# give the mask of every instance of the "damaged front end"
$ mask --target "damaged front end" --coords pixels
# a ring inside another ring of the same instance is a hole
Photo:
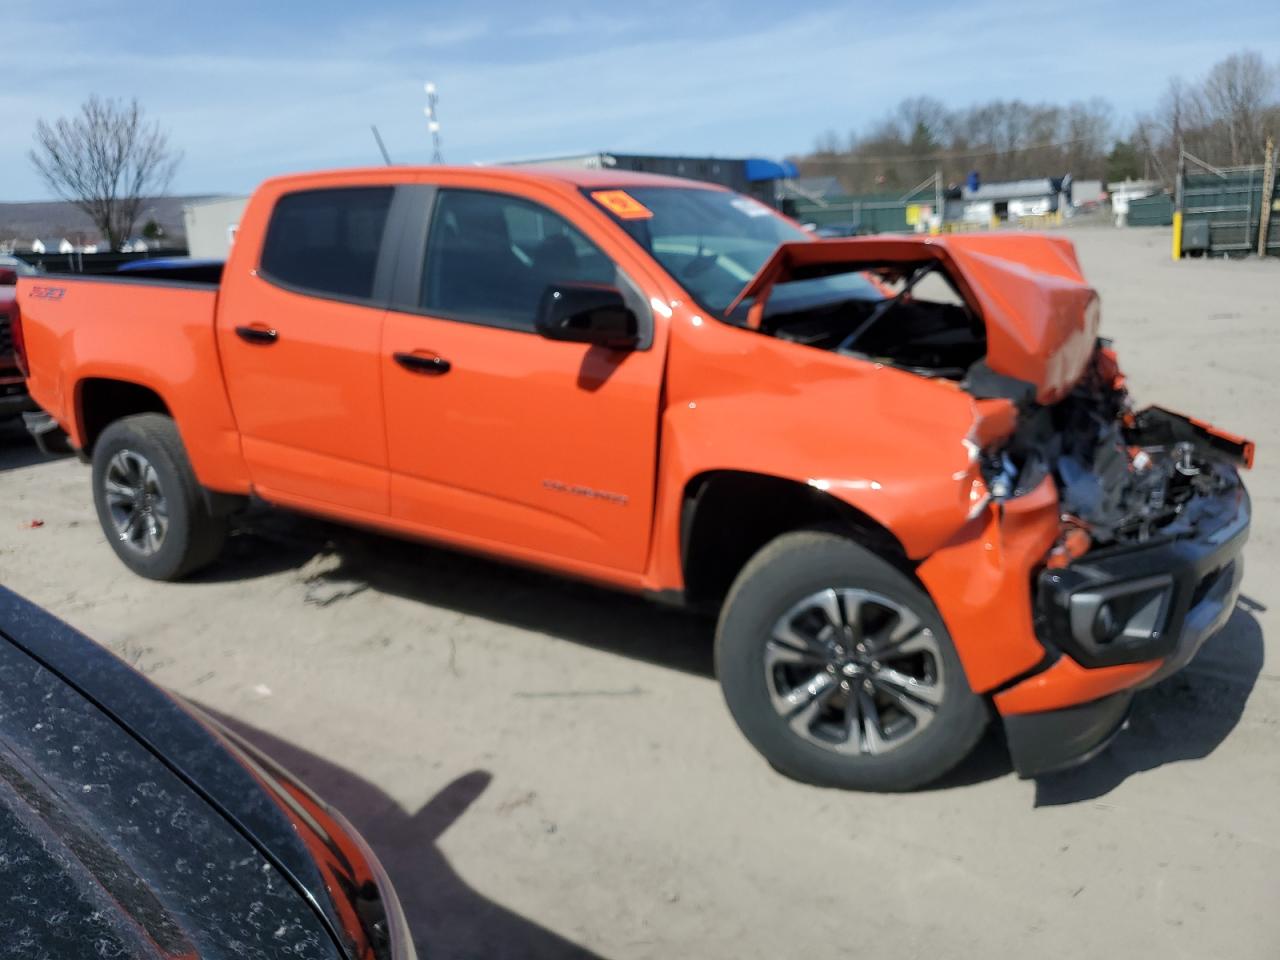
[[[972,398],[972,425],[962,442],[971,460],[954,474],[964,521],[948,539],[913,554],[916,575],[935,600],[974,691],[990,695],[1003,721],[1016,770],[1028,777],[1080,762],[1102,747],[1122,724],[1134,691],[1181,668],[1230,617],[1239,591],[1251,508],[1238,471],[1252,465],[1253,444],[1163,408],[1133,409],[1110,345],[1098,339],[1099,300],[1085,281],[1071,244],[1061,238],[991,234],[932,238],[874,238],[783,245],[741,294],[728,319],[765,334],[952,386]],[[823,284],[857,270],[874,290],[820,300],[783,287]],[[945,279],[947,289],[934,294],[924,288],[931,279]],[[910,518],[899,517],[894,532],[912,532]]]
[[[1071,393],[1059,403],[1025,411],[1014,434],[998,452],[985,454],[982,471],[994,498],[1000,500],[1029,491],[1052,473],[1059,490],[1064,521],[1084,535],[1091,547],[1144,543],[1154,537],[1193,533],[1216,509],[1222,495],[1241,486],[1237,468],[1252,463],[1253,445],[1157,407],[1133,412],[1111,349],[1102,342],[1094,364]],[[1072,536],[1058,557],[1081,551],[1084,539]]]
[[[1059,493],[1062,534],[1038,576],[1035,601],[1038,632],[1047,646],[1068,653],[1085,668],[1173,658],[1157,675],[1161,677],[1184,663],[1230,614],[1243,570],[1239,554],[1248,532],[1249,502],[1237,470],[1252,464],[1253,444],[1158,407],[1133,411],[1111,349],[1101,342],[1091,365],[1076,387],[1059,403],[1025,409],[1014,432],[998,450],[985,451],[982,466],[988,487],[996,503],[1021,496],[1051,477]]]
[[[1057,489],[1061,530],[1056,544],[1033,570],[1033,623],[1048,666],[994,695],[1016,770],[1024,777],[1037,776],[1082,762],[1101,750],[1122,727],[1135,689],[1157,682],[1184,666],[1208,639],[1223,627],[1235,606],[1243,573],[1242,550],[1249,532],[1250,502],[1238,471],[1253,464],[1253,443],[1159,407],[1133,411],[1110,347],[1101,341],[1085,374],[1072,391],[1055,405],[1025,407],[1013,432],[998,448],[985,450],[981,466],[994,503],[1003,510],[1050,480]]]

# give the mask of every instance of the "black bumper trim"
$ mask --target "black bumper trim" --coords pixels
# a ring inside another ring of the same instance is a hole
[[[1003,718],[1007,743],[1015,771],[1022,778],[1033,778],[1060,771],[1086,762],[1102,752],[1125,727],[1133,697],[1133,690],[1125,690],[1101,699],[1063,709],[1038,713],[1010,715]]]
[[[1039,575],[1036,601],[1043,638],[1085,667],[1093,668],[1168,658],[1173,668],[1161,670],[1160,678],[1184,664],[1226,621],[1234,607],[1243,573],[1242,551],[1249,534],[1250,499],[1242,486],[1200,505],[1198,531],[1143,545],[1097,551],[1063,568],[1045,570]],[[1126,630],[1108,641],[1091,636],[1081,614],[1117,598],[1142,595],[1142,609],[1150,611],[1159,602],[1159,616],[1149,615],[1139,630]]]

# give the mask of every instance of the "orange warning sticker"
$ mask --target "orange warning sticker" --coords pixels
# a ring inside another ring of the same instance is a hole
[[[615,216],[624,220],[648,219],[653,217],[653,212],[623,190],[608,190],[594,191],[591,195],[594,200]]]

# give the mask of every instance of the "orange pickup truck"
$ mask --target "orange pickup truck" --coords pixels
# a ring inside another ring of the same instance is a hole
[[[17,325],[34,399],[92,465],[93,496],[107,541],[130,569],[154,579],[179,579],[215,559],[245,498],[519,561],[719,614],[715,656],[725,699],[745,735],[779,771],[808,781],[861,789],[907,789],[934,779],[963,759],[998,714],[1018,772],[1034,776],[1092,755],[1122,727],[1134,690],[1176,671],[1229,617],[1239,589],[1250,504],[1237,472],[1253,457],[1252,443],[1163,409],[1131,407],[1112,349],[1098,338],[1099,303],[1066,239],[1010,234],[817,240],[754,199],[690,181],[608,171],[388,168],[285,177],[264,183],[248,205],[226,265],[114,278],[21,279]]]

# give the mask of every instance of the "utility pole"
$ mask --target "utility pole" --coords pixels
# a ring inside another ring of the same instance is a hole
[[[1273,138],[1267,137],[1261,193],[1260,219],[1257,252],[1260,257],[1267,255],[1270,225],[1277,168],[1276,145]]]
[[[443,164],[441,144],[440,125],[437,114],[438,98],[437,88],[434,82],[427,81],[424,85],[424,89],[427,96],[427,105],[424,110],[427,121],[427,127],[432,137],[433,145],[433,151],[431,160],[432,164]]]

